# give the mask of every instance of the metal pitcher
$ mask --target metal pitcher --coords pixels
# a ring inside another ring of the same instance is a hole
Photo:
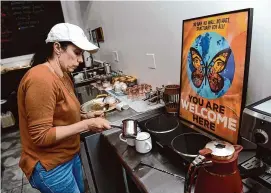
[[[123,135],[123,137],[126,138],[135,138],[137,135],[137,121],[132,119],[126,119],[122,121],[123,125],[123,131],[122,129]]]

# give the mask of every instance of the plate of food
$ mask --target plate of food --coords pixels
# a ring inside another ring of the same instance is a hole
[[[104,94],[106,95],[99,95],[94,99],[87,102],[82,105],[81,106],[81,113],[85,114],[85,113],[98,111],[102,111],[107,112],[111,111],[115,109],[117,104],[120,102],[119,100],[111,96]]]

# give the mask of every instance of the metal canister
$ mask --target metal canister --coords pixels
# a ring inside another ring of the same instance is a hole
[[[104,63],[104,67],[105,71],[106,74],[110,74],[111,72],[111,65],[108,63]]]
[[[180,92],[180,86],[178,85],[167,85],[165,88],[163,95],[163,100],[165,104],[166,110],[169,113],[177,113],[179,108],[179,104],[180,96],[179,98]]]
[[[128,138],[132,138],[136,137],[137,133],[137,121],[132,119],[126,119],[122,121],[123,125],[123,137]]]

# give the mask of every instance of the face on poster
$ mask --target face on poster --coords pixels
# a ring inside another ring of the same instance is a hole
[[[183,21],[183,41],[182,50],[181,73],[181,85],[180,116],[184,119],[199,126],[204,129],[224,139],[233,143],[237,142],[243,94],[245,71],[245,66],[247,50],[247,44],[249,17],[249,10],[245,10],[230,13],[187,20]]]

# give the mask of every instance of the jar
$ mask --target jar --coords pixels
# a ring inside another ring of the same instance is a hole
[[[179,102],[180,98],[179,99],[180,91],[180,86],[178,85],[167,85],[165,88],[163,95],[163,100],[165,104],[166,110],[169,113],[177,113],[178,111],[179,106]]]

